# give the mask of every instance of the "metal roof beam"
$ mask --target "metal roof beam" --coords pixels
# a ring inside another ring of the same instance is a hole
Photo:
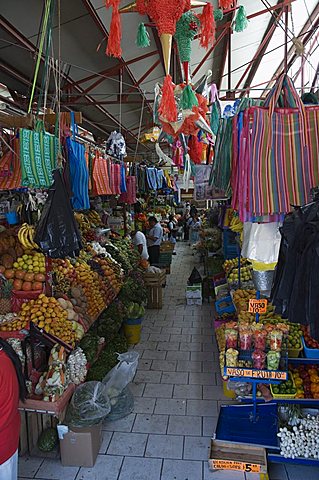
[[[245,89],[251,86],[251,84],[255,76],[261,62],[264,54],[271,40],[276,29],[278,23],[283,13],[284,9],[289,7],[282,7],[283,1],[279,0],[278,5],[280,4],[281,10],[277,11],[273,13],[267,27],[262,39],[253,58],[251,63],[248,65],[236,86],[235,89],[239,88],[241,83],[245,77],[248,72],[248,75],[244,84],[243,88]],[[242,97],[245,93],[244,91],[241,94]]]
[[[21,44],[26,47],[32,52],[36,54],[38,53],[38,48],[24,36],[7,21],[4,17],[0,15],[0,26],[6,31],[15,39]],[[86,94],[85,97],[90,105],[94,107],[98,110],[120,128],[122,132],[132,137],[136,140],[138,139],[137,136],[124,126],[120,124],[118,120],[100,105],[95,105],[94,99],[90,96]],[[72,86],[73,83],[69,76],[62,72],[61,71],[61,76],[66,82]],[[81,95],[85,91],[80,87],[75,85],[74,87]],[[44,58],[42,55],[41,58],[42,63],[44,62]],[[149,149],[148,147],[145,148]]]
[[[313,11],[303,27],[299,33],[298,37],[303,37],[303,44],[306,45],[311,38],[315,32],[319,24],[318,20],[319,12],[319,4],[318,2]],[[278,67],[275,72],[272,78],[265,87],[268,89],[272,87],[275,81],[280,74],[284,71],[285,67],[285,61],[283,60]],[[297,57],[295,53],[295,48],[293,44],[287,54],[287,69],[289,69],[294,62]],[[311,32],[306,34],[311,27],[313,27]],[[266,89],[263,93],[267,93]]]
[[[120,63],[114,66],[83,78],[73,83],[76,85],[82,84],[101,76],[105,77],[103,79],[114,76],[118,75],[120,69],[124,66]],[[126,61],[127,66],[148,58],[150,57],[158,54],[158,53],[157,49],[153,51],[145,54],[130,60]]]
[[[108,38],[109,34],[105,26],[100,17],[96,11],[90,0],[82,0],[83,3],[93,20],[100,30],[104,37]],[[134,76],[129,67],[122,57],[119,60],[122,68],[124,67],[132,82],[135,87],[136,85],[136,80]],[[153,115],[153,111],[149,101],[145,96],[142,90],[138,86],[138,90],[140,93],[142,98],[144,98],[146,104],[151,115]]]

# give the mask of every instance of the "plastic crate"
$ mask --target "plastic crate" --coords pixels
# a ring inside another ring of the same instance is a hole
[[[274,399],[287,399],[285,400],[294,399],[296,395],[297,394],[275,394],[273,391],[273,387],[274,387],[271,383],[270,388],[270,390],[272,395]],[[292,380],[293,386],[295,389],[296,391],[296,386],[293,378],[291,374],[289,372],[289,379]]]
[[[304,351],[304,354],[306,358],[319,359],[319,349],[308,348],[305,343],[304,338],[303,336],[302,339],[302,343]]]
[[[227,283],[227,278],[226,280],[225,273],[223,272],[213,276],[212,278],[214,285],[214,287],[216,287],[223,284]]]
[[[161,252],[159,258],[159,265],[167,267],[166,266],[171,264],[172,262],[172,253],[170,252]]]
[[[236,238],[237,234],[228,229],[223,231],[223,252],[225,259],[229,259],[238,257],[239,247],[236,240]]]
[[[218,315],[222,315],[225,313],[233,313],[235,312],[235,308],[233,303],[232,300],[231,296],[227,296],[216,301],[215,304],[215,308]]]
[[[300,354],[303,350],[303,346],[302,344],[300,348],[289,348],[288,351],[288,357],[291,358],[298,358]]]

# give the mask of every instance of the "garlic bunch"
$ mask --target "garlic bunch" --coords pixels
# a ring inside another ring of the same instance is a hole
[[[12,321],[17,318],[17,314],[15,313],[11,313],[11,312],[6,314],[0,315],[0,324],[4,323],[8,323]]]
[[[280,445],[281,453],[284,457],[293,459],[299,457],[319,459],[319,445],[318,441],[319,431],[319,416],[312,416],[308,414],[306,418],[298,419],[295,426],[291,430],[285,427],[280,429],[278,434],[277,434],[280,439]]]
[[[87,360],[85,355],[82,349],[78,347],[70,354],[67,363],[67,376],[69,382],[78,385],[84,381],[86,377],[87,373]]]

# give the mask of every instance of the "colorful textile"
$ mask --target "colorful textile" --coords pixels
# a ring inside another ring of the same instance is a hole
[[[110,166],[111,174],[111,178],[110,183],[112,194],[116,195],[120,195],[121,193],[121,186],[120,188],[121,182],[121,168],[119,164],[111,162]]]
[[[97,151],[93,161],[93,193],[97,195],[111,195],[112,191],[110,185],[107,160],[101,156]]]
[[[127,176],[126,179],[126,185],[127,189],[125,193],[122,193],[119,200],[123,203],[130,204],[130,205],[135,204],[137,200],[136,197],[136,177],[134,176]]]
[[[57,166],[57,159],[59,148],[58,137],[44,131],[43,122],[38,122],[35,130],[30,130],[22,128],[19,130],[20,144],[20,157],[22,177],[22,185],[24,186],[38,188],[46,188],[50,187],[53,181],[52,172]]]
[[[12,150],[8,150],[3,156],[0,160],[0,190],[11,190],[19,188],[21,185],[21,168],[19,150],[19,139],[15,138],[12,146]]]
[[[121,193],[125,193],[127,191],[126,180],[126,171],[124,163],[122,163],[120,167],[120,185]]]
[[[156,168],[152,167],[146,169],[146,175],[148,186],[150,190],[157,190],[157,172]]]

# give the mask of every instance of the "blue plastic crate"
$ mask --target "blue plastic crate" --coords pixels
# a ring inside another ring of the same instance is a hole
[[[222,315],[225,313],[234,313],[235,311],[235,307],[232,300],[231,296],[230,295],[220,299],[215,302],[215,309],[218,315]]]
[[[302,339],[302,343],[304,350],[304,354],[306,358],[319,359],[319,349],[308,348],[305,343],[304,338],[303,336]]]
[[[241,405],[221,405],[220,412],[216,429],[216,439],[220,440],[257,445],[265,447],[278,449],[279,443],[277,435],[278,431],[278,424],[277,403],[270,403],[268,404],[259,404],[257,407],[257,413],[256,422],[252,421],[253,405],[249,404]]]
[[[239,246],[238,246],[236,238],[237,238],[237,234],[228,229],[223,231],[223,251],[225,259],[229,259],[238,257],[239,252]]]

